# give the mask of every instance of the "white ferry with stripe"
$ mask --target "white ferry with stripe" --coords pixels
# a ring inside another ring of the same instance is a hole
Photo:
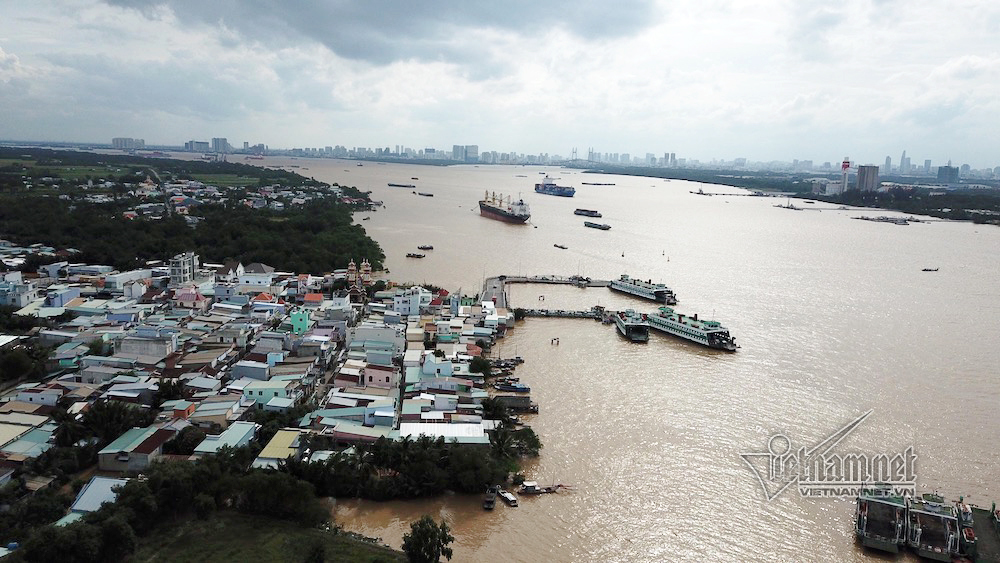
[[[611,281],[609,285],[610,289],[668,305],[673,305],[677,303],[676,297],[673,291],[663,283],[654,284],[650,281],[644,281],[630,278],[628,275],[623,275],[617,280]]]
[[[687,317],[683,314],[677,313],[670,307],[660,307],[659,312],[646,315],[646,323],[652,328],[712,348],[730,351],[735,351],[738,347],[735,343],[735,338],[731,336],[726,328],[721,326],[719,322],[711,320],[699,320],[697,314]]]

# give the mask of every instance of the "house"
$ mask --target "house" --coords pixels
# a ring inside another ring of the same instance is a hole
[[[268,468],[277,469],[279,462],[291,457],[295,459],[300,459],[304,444],[300,439],[303,433],[298,430],[284,429],[278,431],[272,438],[260,453],[251,466],[257,468]]]
[[[205,439],[194,449],[194,455],[199,456],[217,453],[221,448],[226,447],[235,448],[247,445],[255,436],[260,425],[250,422],[236,421],[220,434],[214,435],[207,435]]]
[[[183,287],[176,290],[172,302],[173,306],[177,308],[190,309],[200,312],[205,311],[209,305],[208,299],[195,287]]]
[[[258,380],[265,381],[270,377],[269,371],[271,366],[267,363],[254,361],[242,360],[233,365],[232,372],[233,379],[237,379],[245,377]]]
[[[175,430],[151,426],[144,428],[133,428],[129,430],[98,453],[98,468],[103,471],[140,471],[146,468],[162,454],[162,446],[176,434]]]
[[[297,381],[268,380],[270,381],[254,381],[246,385],[243,390],[243,396],[255,400],[261,408],[273,398],[279,398],[291,400],[295,402],[301,399],[303,394],[301,388],[301,384]]]
[[[81,518],[85,514],[99,510],[104,503],[114,503],[117,499],[118,494],[116,489],[124,486],[129,480],[107,477],[95,476],[81,489],[70,508],[70,513],[55,523],[56,526],[65,526]]]
[[[15,395],[14,399],[20,401],[32,404],[40,404],[48,406],[55,406],[58,401],[69,390],[65,386],[54,383],[49,383],[19,390]]]

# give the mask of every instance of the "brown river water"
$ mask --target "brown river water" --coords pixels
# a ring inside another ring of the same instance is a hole
[[[608,280],[625,273],[666,283],[678,293],[678,312],[714,318],[730,329],[742,348],[734,354],[712,351],[653,331],[647,344],[628,343],[609,325],[578,319],[526,319],[493,349],[502,357],[523,356],[517,375],[530,386],[541,413],[528,419],[544,444],[541,456],[523,466],[529,480],[573,485],[572,491],[521,499],[520,507],[483,511],[478,497],[455,495],[409,502],[341,501],[334,510],[337,523],[398,548],[410,522],[427,513],[453,527],[455,561],[641,561],[702,560],[861,561],[876,558],[854,544],[852,499],[803,497],[794,485],[770,501],[741,454],[767,452],[769,437],[782,432],[796,448],[818,444],[869,409],[872,413],[835,448],[838,453],[896,453],[914,447],[916,488],[985,505],[1000,498],[1000,416],[1000,228],[953,222],[914,223],[907,226],[852,220],[854,215],[894,215],[883,211],[837,210],[821,201],[797,211],[773,207],[784,200],[731,195],[697,196],[690,191],[745,193],[735,188],[635,177],[601,176],[550,167],[435,167],[328,160],[268,158],[263,164],[294,164],[302,174],[371,191],[387,207],[355,218],[383,247],[392,280],[430,283],[474,295],[487,277],[502,274],[578,274]],[[603,289],[513,284],[509,293],[513,306],[584,309],[594,305],[652,311],[656,305]],[[532,225],[514,226],[478,216],[477,204],[485,190],[521,195],[531,205]],[[574,199],[532,193],[543,171],[578,189]],[[610,231],[584,228],[576,207],[600,210]],[[435,197],[421,197],[386,183],[412,183]],[[423,260],[404,258],[421,243],[435,246]],[[614,182],[616,186],[586,186],[581,182]]]

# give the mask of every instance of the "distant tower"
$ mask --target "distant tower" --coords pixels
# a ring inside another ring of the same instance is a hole
[[[347,270],[346,279],[349,286],[354,284],[357,281],[358,277],[357,267],[353,259],[349,263]]]
[[[577,161],[578,153],[577,149],[575,146],[572,150],[572,155],[571,160],[575,161],[576,159]]]
[[[848,174],[850,167],[850,162],[849,157],[845,156],[842,165],[842,193],[848,190]]]
[[[888,156],[885,158],[885,162],[883,174],[887,176],[891,174],[892,170],[891,165],[891,158],[892,157]]]
[[[906,151],[904,150],[901,157],[899,166],[899,170],[900,174],[907,174],[909,171],[906,165]]]

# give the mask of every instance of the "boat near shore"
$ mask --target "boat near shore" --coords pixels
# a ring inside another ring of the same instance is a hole
[[[619,312],[615,315],[614,319],[618,332],[624,337],[630,341],[643,343],[648,342],[649,336],[648,328],[644,316],[632,310],[628,310]]]
[[[410,188],[414,188],[417,187],[413,184],[392,183],[388,183],[387,186],[392,187]]]
[[[671,307],[660,307],[658,312],[646,315],[647,324],[652,328],[661,332],[673,335],[710,348],[729,351],[736,351],[739,347],[727,329],[718,322],[713,320],[699,320],[697,314],[689,316],[674,312]]]
[[[513,507],[518,507],[518,501],[517,497],[510,492],[505,490],[501,487],[497,487],[497,494],[508,506]]]
[[[864,491],[858,496],[855,517],[855,534],[858,540],[866,547],[892,553],[898,553],[906,543],[905,527],[906,523],[906,503],[903,497],[891,494],[887,488],[875,488]]]
[[[622,274],[618,280],[612,280],[608,287],[612,290],[630,294],[639,297],[668,305],[673,305],[677,304],[677,299],[672,289],[661,283],[652,284],[651,280],[644,281],[631,278],[627,275]]]

